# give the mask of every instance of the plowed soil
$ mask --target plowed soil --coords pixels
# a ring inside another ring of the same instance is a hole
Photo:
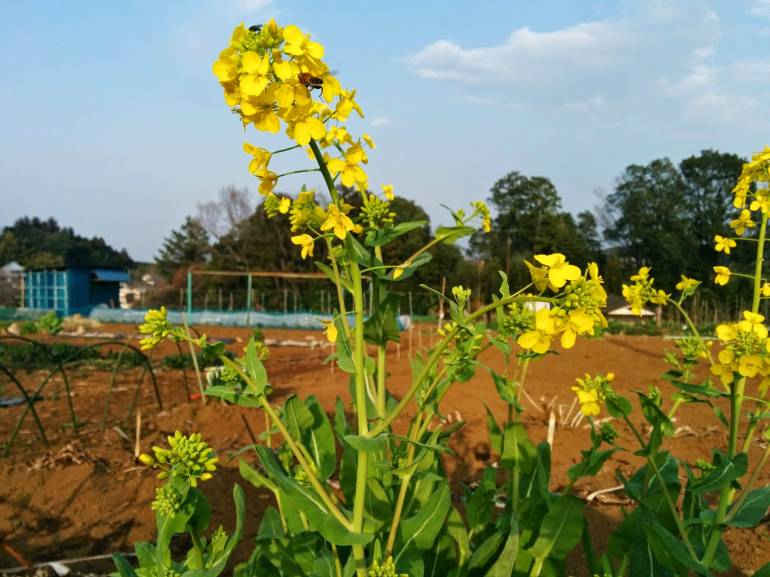
[[[79,419],[85,423],[76,436],[69,424],[61,376],[56,375],[37,407],[51,444],[47,450],[31,418],[27,419],[9,457],[0,461],[0,540],[32,563],[129,550],[135,541],[153,539],[154,517],[149,507],[158,483],[152,473],[134,462],[135,416],[127,416],[142,369],[119,372],[105,425],[101,427],[111,370],[71,369],[69,373]],[[193,373],[158,369],[157,378],[164,409],[159,409],[148,375],[144,377],[138,403],[142,410],[141,449],[145,452],[175,430],[198,431],[220,453],[222,465],[215,478],[204,485],[212,506],[214,524],[233,525],[231,486],[239,481],[248,495],[247,533],[236,557],[246,557],[262,511],[270,502],[270,496],[251,487],[238,476],[237,459],[227,460],[229,455],[251,442],[246,423],[255,435],[265,429],[262,415],[256,411],[188,398],[197,388]],[[605,336],[601,339],[580,340],[573,349],[548,356],[531,365],[526,387],[534,403],[525,403],[525,423],[534,442],[546,439],[549,411],[534,407],[550,404],[557,416],[569,410],[575,396],[570,390],[575,378],[585,373],[614,371],[616,389],[628,396],[654,383],[670,394],[671,389],[659,376],[667,369],[661,354],[674,344],[661,338]],[[338,396],[348,400],[348,377],[323,362],[330,352],[319,333],[285,330],[264,330],[265,338],[292,342],[272,347],[267,367],[274,390],[272,401],[277,405],[290,394],[315,395],[330,412]],[[471,381],[454,386],[441,406],[445,415],[466,422],[451,442],[457,456],[444,459],[459,496],[461,482],[473,480],[490,461],[484,417],[486,404],[502,420],[506,412],[487,372],[481,369]],[[678,434],[667,442],[672,453],[691,462],[699,458],[710,460],[710,451],[724,443],[725,433],[710,408],[704,405],[684,405],[677,414]],[[726,537],[735,567],[731,575],[748,575],[770,560],[769,526],[765,523],[752,531],[729,532]],[[556,427],[553,449],[553,490],[566,485],[566,471],[589,444],[589,433],[584,421],[575,427]],[[589,523],[596,546],[601,550],[613,526],[622,518],[623,491],[614,491],[591,500],[588,510]],[[620,452],[606,465],[599,475],[575,486],[580,496],[617,486],[616,470],[629,476],[642,462],[630,452]],[[391,387],[397,398],[407,390],[411,376],[407,338],[399,349],[391,349]],[[204,333],[233,340],[227,347],[239,353],[249,333],[242,328],[200,327]],[[0,441],[8,437],[22,408],[0,408]],[[434,330],[426,325],[411,335],[413,345],[430,343]],[[490,348],[481,359],[499,373],[503,370],[500,353]],[[16,373],[26,388],[33,388],[48,372]],[[134,336],[134,326],[112,325],[105,329],[127,339]],[[633,436],[620,422],[621,444],[635,450]],[[0,547],[0,571],[19,563]],[[155,362],[177,350],[173,345],[165,344],[151,355]],[[585,575],[576,557],[571,575]],[[752,463],[756,463],[763,447],[752,446]],[[85,338],[59,337],[80,344],[93,341]],[[763,472],[760,483],[770,483],[770,472]],[[394,427],[404,428],[408,418],[402,418]],[[4,395],[16,394],[7,384]],[[640,414],[633,419],[642,427]]]

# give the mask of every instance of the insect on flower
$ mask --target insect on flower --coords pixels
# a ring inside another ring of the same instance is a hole
[[[259,32],[262,30],[263,26],[262,24],[257,24],[249,27],[249,29],[250,31],[258,33]]]
[[[312,75],[306,72],[300,72],[298,75],[298,81],[309,89],[323,89],[323,79]]]

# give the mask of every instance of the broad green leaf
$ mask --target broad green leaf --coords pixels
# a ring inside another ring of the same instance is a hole
[[[476,548],[469,562],[468,567],[469,571],[476,569],[483,569],[495,556],[506,537],[502,531],[495,531],[482,542],[480,546]]]
[[[263,475],[256,469],[244,461],[239,459],[239,471],[241,476],[256,488],[265,488],[275,493],[278,491],[278,487],[269,479]]]
[[[731,461],[724,452],[718,451],[714,451],[714,469],[690,485],[689,490],[696,494],[700,495],[719,490],[726,485],[740,478],[746,473],[748,466],[748,456],[744,453],[739,453]]]
[[[403,268],[400,269],[402,272],[398,279],[394,279],[392,274],[381,279],[391,281],[399,281],[404,280],[412,276],[417,269],[431,261],[432,257],[431,253],[427,252],[421,254],[409,263],[403,263]]]
[[[236,391],[229,387],[218,385],[205,388],[205,395],[207,396],[221,399],[228,403],[249,408],[258,408],[262,406],[262,403],[260,399],[250,396],[245,395]]]
[[[345,242],[347,252],[351,259],[360,265],[366,267],[374,266],[374,260],[370,252],[352,235],[346,235]]]
[[[515,515],[511,515],[510,526],[510,530],[504,546],[500,554],[495,562],[485,575],[485,577],[509,577],[512,575],[519,551],[519,540],[520,538],[518,525]]]
[[[584,503],[579,499],[571,495],[564,495],[555,501],[542,521],[538,538],[529,550],[531,555],[541,562],[548,558],[563,560],[575,547],[579,543],[583,529],[583,513]]]
[[[753,574],[753,577],[770,577],[770,563],[764,565]]]
[[[120,576],[121,577],[138,577],[135,571],[128,561],[121,555],[117,553],[112,554],[112,559]]]
[[[502,434],[499,426],[492,412],[485,403],[486,419],[491,448],[495,453],[500,454],[502,450]]]
[[[373,314],[365,321],[364,328],[364,337],[367,342],[378,345],[385,346],[388,341],[400,342],[400,331],[397,319],[397,314],[400,300],[400,296],[395,294],[391,294],[382,301],[376,304]]]
[[[754,527],[759,524],[766,514],[770,505],[770,487],[765,487],[751,491],[747,496],[738,511],[730,513],[729,524],[736,527],[749,528]]]
[[[341,524],[326,508],[321,499],[310,486],[298,483],[294,478],[288,476],[276,459],[272,451],[266,447],[257,445],[256,449],[263,467],[270,477],[282,490],[286,499],[290,499],[308,519],[328,542],[338,545],[366,544],[372,540],[373,535],[353,533]]]
[[[632,405],[627,399],[619,395],[615,395],[606,399],[606,404],[609,414],[616,418],[622,418],[629,415],[632,410]]]
[[[387,441],[387,435],[383,434],[373,437],[369,437],[358,435],[349,434],[344,436],[344,440],[352,447],[356,450],[369,453],[381,451],[385,450]]]
[[[325,481],[333,474],[336,468],[336,446],[332,426],[324,410],[317,398],[311,395],[304,401],[313,418],[313,425],[311,429],[303,433],[303,441],[306,447],[310,452],[318,468],[318,476]]]
[[[245,362],[246,372],[250,378],[248,386],[249,391],[257,396],[263,395],[268,381],[268,376],[265,368],[258,355],[254,337],[250,338],[245,350]]]
[[[683,543],[667,529],[661,525],[651,513],[645,511],[643,517],[645,521],[645,529],[654,533],[660,541],[660,548],[664,550],[670,557],[683,565],[699,574],[707,577],[711,577],[709,570],[697,559],[692,558]]]
[[[439,226],[435,232],[435,237],[441,239],[443,243],[452,244],[464,237],[472,235],[475,231],[475,228],[467,226],[455,226],[451,227],[445,226]]]
[[[389,243],[396,238],[411,231],[425,227],[429,224],[428,221],[411,221],[409,222],[399,223],[389,228],[367,231],[366,242],[366,246],[381,246]]]
[[[451,507],[450,513],[447,518],[447,533],[455,544],[457,561],[458,565],[464,565],[465,561],[469,558],[471,553],[468,533],[461,515],[455,507]]]
[[[279,511],[275,507],[269,506],[265,511],[262,516],[257,536],[257,540],[270,540],[283,538],[286,534],[282,524]]]
[[[426,551],[430,548],[443,527],[451,505],[450,491],[447,483],[443,481],[437,491],[434,491],[427,503],[413,516],[403,520],[399,528],[403,541],[403,545],[399,556],[411,548],[415,548],[421,551]]]

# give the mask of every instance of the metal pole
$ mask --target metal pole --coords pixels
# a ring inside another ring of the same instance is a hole
[[[246,306],[247,310],[246,324],[250,325],[251,312],[252,306],[252,275],[248,273],[247,278],[247,302]]]
[[[191,269],[188,269],[187,276],[187,322],[190,323],[192,316],[192,292],[193,282],[192,273]]]

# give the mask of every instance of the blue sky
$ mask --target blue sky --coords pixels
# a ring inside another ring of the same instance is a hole
[[[224,102],[210,66],[238,22],[257,23],[274,16],[281,24],[296,23],[326,45],[326,59],[345,87],[356,87],[367,118],[350,129],[369,132],[378,142],[368,168],[371,184],[393,183],[398,194],[416,199],[438,222],[443,216],[442,203],[457,206],[486,195],[495,180],[512,170],[553,179],[567,209],[575,212],[597,205],[597,189],[609,190],[626,165],[669,155],[676,162],[707,147],[747,155],[770,142],[770,0],[677,1],[657,0],[584,1],[360,2],[296,0],[103,1],[0,2],[0,227],[24,215],[55,218],[86,236],[98,235],[140,260],[152,259],[168,232],[226,185],[248,186],[256,200],[256,187],[241,149],[242,142],[279,147],[286,137],[268,138],[250,129],[245,135]],[[321,180],[305,174],[283,182],[278,189],[292,193],[304,183],[317,187]],[[297,169],[308,162],[301,154],[282,161]]]

